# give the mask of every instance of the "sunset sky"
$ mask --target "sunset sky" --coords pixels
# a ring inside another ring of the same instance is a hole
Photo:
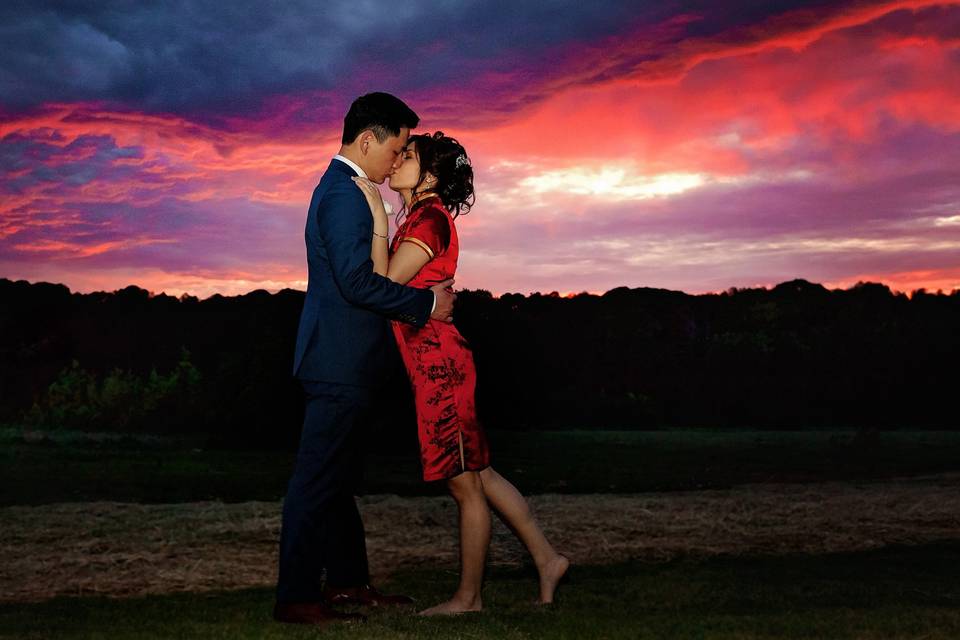
[[[458,224],[461,253],[456,287],[505,292],[602,292],[618,286],[671,288],[696,293],[803,278],[841,288],[866,279],[900,290],[960,288],[960,1],[956,2],[433,2],[181,2],[164,3],[6,2],[0,13],[0,277],[64,283],[75,291],[114,290],[133,283],[156,293],[208,295],[307,287],[303,227],[310,193],[338,147],[343,115],[354,97],[377,89],[397,94],[421,115],[421,131],[440,129],[463,142],[476,170],[477,204]]]

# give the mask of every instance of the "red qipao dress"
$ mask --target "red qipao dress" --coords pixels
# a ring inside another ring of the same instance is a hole
[[[472,353],[464,339],[453,324],[431,319],[421,328],[397,321],[391,321],[393,331],[412,386],[416,409],[423,475],[425,482],[451,478],[465,471],[479,471],[489,466],[489,449],[485,435],[477,420],[474,397],[476,376]],[[407,285],[426,289],[455,275],[458,256],[458,240],[453,218],[438,196],[428,196],[415,203],[395,235],[390,247],[391,257],[403,242],[412,242],[426,252],[430,259]]]

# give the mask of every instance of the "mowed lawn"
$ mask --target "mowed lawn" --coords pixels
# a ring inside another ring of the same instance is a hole
[[[780,432],[681,430],[649,432],[614,431],[490,432],[493,466],[526,493],[625,493],[723,488],[750,482],[790,482],[877,479],[960,470],[960,432],[891,431],[860,440],[853,431]],[[0,506],[100,500],[159,503],[217,499],[230,502],[281,499],[294,461],[294,451],[238,451],[197,449],[173,442],[147,443],[135,440],[94,443],[77,434],[51,434],[38,442],[24,442],[22,432],[10,428],[0,433]],[[433,495],[443,493],[442,485],[422,483],[415,441],[391,450],[373,450],[367,456],[363,492],[372,494]]]
[[[540,609],[528,603],[534,594],[532,573],[522,570],[494,570],[489,573],[484,591],[486,611],[454,618],[424,619],[411,615],[412,610],[370,611],[366,624],[327,627],[321,637],[336,638],[518,639],[645,638],[831,638],[883,639],[898,638],[951,639],[960,637],[960,591],[955,570],[960,564],[960,543],[948,543],[923,547],[894,547],[868,552],[842,555],[685,559],[659,564],[634,563],[575,568],[556,605]],[[320,635],[315,628],[275,624],[269,618],[273,594],[268,588],[211,594],[180,594],[121,600],[101,598],[61,598],[40,604],[0,604],[0,638],[124,638],[311,638]],[[457,577],[452,571],[428,568],[396,574],[385,587],[412,595],[425,605],[439,601],[453,590]]]

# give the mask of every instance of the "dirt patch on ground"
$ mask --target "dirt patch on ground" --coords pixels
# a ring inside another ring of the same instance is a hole
[[[960,539],[960,473],[881,482],[742,486],[730,490],[624,495],[544,495],[530,497],[531,505],[551,540],[577,564],[600,564],[632,559],[659,561],[679,555],[818,553],[863,550],[895,543],[910,544]],[[0,601],[36,601],[58,595],[93,595],[127,596],[184,591],[223,590],[274,584],[281,509],[278,502],[221,503],[217,502],[153,505],[100,502],[0,508]],[[372,571],[379,578],[399,569],[427,564],[457,568],[456,507],[448,497],[409,498],[381,495],[360,498]],[[506,528],[496,520],[489,562],[496,564],[525,563],[525,551]]]

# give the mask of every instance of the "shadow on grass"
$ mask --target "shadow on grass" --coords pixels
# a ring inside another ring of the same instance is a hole
[[[562,587],[558,604],[545,609],[528,604],[536,592],[531,570],[492,569],[484,589],[485,612],[456,618],[422,619],[410,615],[412,610],[368,611],[370,618],[364,625],[328,627],[323,637],[338,638],[817,638],[960,638],[960,591],[954,574],[960,560],[960,541],[916,547],[894,547],[853,554],[683,559],[661,564],[632,563],[574,567],[570,583]],[[273,596],[271,588],[207,594],[179,594],[123,600],[99,598],[60,598],[39,604],[0,604],[0,638],[289,638],[316,637],[317,629],[275,624],[269,618]],[[444,569],[428,568],[396,574],[385,589],[411,594],[425,607],[449,596],[456,584],[456,572]]]

